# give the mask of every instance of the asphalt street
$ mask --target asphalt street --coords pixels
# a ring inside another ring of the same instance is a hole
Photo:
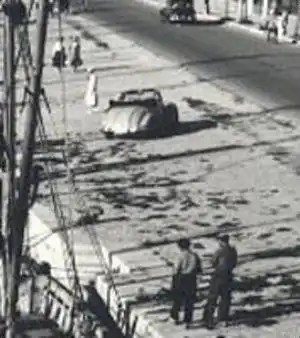
[[[241,31],[227,27],[226,24],[214,25],[176,25],[164,24],[160,22],[157,9],[131,0],[101,0],[99,1],[90,1],[90,6],[95,9],[88,14],[92,20],[99,20],[106,25],[134,39],[146,47],[156,51],[162,52],[192,70],[197,76],[200,81],[211,81],[229,90],[260,103],[262,107],[296,111],[300,101],[299,85],[300,81],[300,48],[293,45],[268,43],[263,39],[242,30]]]

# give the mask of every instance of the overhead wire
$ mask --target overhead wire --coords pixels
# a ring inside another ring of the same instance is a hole
[[[62,118],[64,133],[65,146],[62,150],[62,154],[65,166],[66,166],[68,181],[71,187],[70,194],[74,199],[75,203],[79,210],[86,212],[86,214],[90,216],[93,214],[90,209],[81,197],[75,183],[75,177],[73,169],[70,168],[70,149],[71,143],[70,136],[68,130],[67,105],[66,85],[66,81],[64,72],[63,68],[63,59],[61,59],[60,75],[61,87]],[[114,291],[116,296],[119,309],[121,309],[121,304],[122,304],[120,295],[113,278],[113,274],[110,267],[106,262],[105,255],[103,251],[103,246],[99,240],[97,235],[95,231],[86,226],[81,217],[80,219],[81,225],[87,233],[90,239],[92,245],[101,265],[103,266],[105,273],[108,278],[110,285]],[[58,17],[58,38],[61,42],[63,38],[63,31],[61,14],[59,10]],[[52,117],[51,110],[49,103],[45,100],[44,100],[50,116],[51,121],[54,127],[54,131],[58,129]],[[59,133],[57,131],[55,136],[59,137]]]
[[[103,245],[99,239],[98,235],[94,229],[87,224],[86,225],[81,217],[79,220],[80,224],[80,228],[84,229],[84,230],[88,235],[96,256],[103,268],[106,276],[106,280],[109,284],[110,288],[114,291],[117,301],[117,306],[119,310],[119,316],[122,312],[122,302],[120,294],[114,279],[112,268],[111,268],[109,263],[107,263],[103,249]],[[86,214],[90,216],[92,215],[91,209],[80,195],[79,189],[76,185],[75,179],[73,176],[73,181],[68,183],[71,184],[71,192],[75,200],[76,205],[79,210]],[[62,152],[65,165],[67,165],[65,161],[66,157],[63,150]],[[49,234],[50,237],[53,234]]]
[[[112,269],[111,269],[109,264],[106,261],[105,255],[103,249],[103,245],[99,239],[97,234],[94,230],[84,223],[82,218],[79,219],[80,224],[80,228],[83,228],[88,235],[96,255],[105,272],[111,287],[114,291],[117,298],[118,307],[121,308],[122,304],[120,294],[114,281]],[[71,185],[71,190],[70,192],[74,199],[76,207],[80,210],[85,214],[92,217],[93,213],[90,208],[80,194],[80,192],[76,184],[75,176],[72,174],[72,179],[67,182]],[[51,112],[51,108],[48,102],[44,100],[47,109],[53,126],[53,131],[56,137],[60,137],[59,136],[58,128],[52,116]],[[69,158],[66,153],[69,149],[63,148],[61,152],[65,167],[68,169],[69,167]],[[46,133],[43,134],[47,137]],[[71,142],[67,145],[70,146]],[[44,239],[42,237],[41,241]],[[52,234],[47,235],[51,236]]]
[[[59,69],[61,89],[62,120],[64,131],[64,139],[65,143],[64,145],[67,174],[67,181],[72,182],[73,178],[73,174],[69,165],[69,146],[70,142],[67,121],[67,102],[66,85],[66,81],[64,71],[65,61],[65,52],[63,44],[63,40],[62,15],[60,5],[58,2],[58,35],[60,46],[60,62]],[[68,230],[70,243],[68,244],[72,247],[73,253],[71,258],[71,262],[73,269],[73,291],[75,295],[71,309],[71,316],[74,321],[74,313],[76,305],[78,298],[81,303],[83,299],[83,294],[81,286],[79,277],[76,266],[76,260],[74,252],[74,230],[72,226]],[[68,216],[69,222],[72,222],[73,215],[72,210],[72,197],[73,199],[71,188],[69,192],[70,203],[68,207]]]
[[[68,259],[71,259],[71,270],[66,266],[68,272],[72,271],[73,276],[68,275],[69,282],[73,279],[74,284],[75,296],[82,297],[82,292],[77,271],[74,250],[74,236],[72,226],[67,226],[67,221],[63,211],[62,204],[59,195],[57,185],[52,178],[53,169],[48,161],[45,166],[46,174],[48,178],[52,202],[56,218],[59,223],[62,230],[62,234],[67,250]],[[62,152],[64,161],[67,171],[68,181],[70,185],[70,196],[75,198],[75,203],[80,209],[85,211],[90,215],[92,214],[91,210],[79,195],[79,191],[75,184],[75,178],[70,167],[70,160],[69,156],[70,148],[70,136],[68,130],[67,108],[66,89],[66,81],[62,66],[60,69],[61,94],[62,116],[62,120],[64,128],[64,134],[65,146]],[[110,265],[106,260],[102,245],[95,231],[85,224],[81,218],[81,225],[88,234],[93,247],[101,265],[104,267],[105,273],[108,278],[107,280],[114,291],[117,299],[119,310],[121,310],[121,298],[115,283]],[[30,48],[30,42],[28,38],[28,29],[26,29],[24,35],[18,39],[26,45],[27,59],[27,65],[23,61],[23,66],[33,70],[33,65]],[[49,151],[47,136],[41,113],[39,111],[39,135],[42,146],[46,151]],[[63,37],[62,21],[61,14],[58,10],[58,34],[61,42]],[[50,118],[55,125],[54,120],[51,115],[50,106],[46,99],[45,93],[43,93],[44,101],[49,112]],[[68,220],[71,221],[71,202],[69,208],[69,215]],[[67,233],[72,234],[70,237]]]
[[[78,283],[79,278],[78,273],[76,267],[75,258],[72,245],[71,245],[68,234],[69,227],[67,225],[67,221],[63,211],[62,205],[62,201],[60,199],[58,191],[57,183],[52,179],[52,175],[53,171],[51,165],[47,161],[45,168],[49,184],[50,192],[51,197],[55,215],[61,229],[62,229],[61,234],[66,246],[67,250],[68,257],[64,257],[71,259],[71,267],[73,272],[75,276],[68,275],[68,279],[72,284],[74,277]],[[39,134],[41,143],[46,152],[49,150],[47,139],[45,136],[45,128],[41,118],[41,114],[39,114]],[[69,271],[70,269],[67,265],[65,270]]]
[[[68,268],[65,270],[74,272],[72,277],[69,273],[68,279],[71,283],[74,282],[78,286],[79,282],[78,273],[76,269],[76,266],[74,253],[74,249],[69,239],[67,223],[62,208],[62,204],[59,199],[59,195],[57,192],[57,187],[55,187],[55,182],[51,181],[49,185],[50,186],[52,202],[54,207],[55,214],[57,221],[61,224],[60,228],[63,229],[62,234],[66,246],[67,252],[67,257],[65,257],[65,266],[67,259],[71,259],[71,268]],[[25,20],[24,24],[25,26],[23,31],[19,30],[19,58],[22,57],[23,61],[23,66],[26,78],[27,86],[28,87],[30,79],[33,75],[34,68],[30,45],[28,26],[28,20]],[[46,148],[45,139],[43,136],[45,132],[44,126],[41,122],[41,111],[39,111],[39,131],[42,144],[44,141],[44,148]],[[30,7],[28,13],[28,18],[30,17],[33,6],[34,0],[31,0]],[[51,177],[50,173],[51,169],[50,169],[49,165],[46,165],[46,170],[49,178]],[[26,103],[26,99],[27,91],[23,98],[23,109]],[[83,297],[81,291],[76,286],[76,292],[80,291],[79,292],[79,297]]]

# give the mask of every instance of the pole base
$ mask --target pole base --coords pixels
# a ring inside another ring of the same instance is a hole
[[[221,19],[223,22],[228,21],[234,21],[234,18],[233,18],[228,15],[225,15],[221,17]]]
[[[300,36],[298,34],[294,34],[291,38],[292,38],[292,44],[297,44],[299,42],[300,38]]]
[[[238,20],[237,18],[237,23],[243,24],[246,25],[250,25],[254,24],[253,20],[252,20],[248,18],[239,18]]]

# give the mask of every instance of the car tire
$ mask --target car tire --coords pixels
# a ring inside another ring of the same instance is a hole
[[[104,135],[107,140],[109,140],[114,139],[114,135],[113,132],[105,132],[105,134]]]
[[[178,110],[176,105],[172,103],[171,103],[166,106],[166,112],[168,121],[170,126],[174,127],[178,125],[179,121],[179,115]]]
[[[168,20],[169,19],[167,14],[166,13],[165,9],[161,9],[159,12],[160,17],[160,21],[163,23],[167,22]]]

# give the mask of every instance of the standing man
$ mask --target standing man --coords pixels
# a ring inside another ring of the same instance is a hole
[[[184,305],[184,322],[188,330],[193,318],[194,304],[196,299],[197,283],[197,275],[202,272],[201,260],[197,254],[190,249],[190,243],[189,239],[184,238],[179,240],[177,244],[180,250],[180,255],[172,281],[172,285],[173,305],[171,311],[171,317],[175,322],[177,326],[179,323],[179,312],[182,305]]]
[[[219,237],[218,236],[219,248],[213,257],[212,264],[214,271],[212,275],[207,303],[205,307],[203,318],[208,329],[213,329],[214,325],[214,315],[215,309],[218,303],[218,322],[224,322],[226,327],[228,324],[229,314],[231,302],[231,298],[233,278],[233,271],[237,264],[237,252],[235,248],[229,244],[229,235],[224,235]]]
[[[204,0],[206,12],[207,15],[211,14],[210,13],[210,0]]]

